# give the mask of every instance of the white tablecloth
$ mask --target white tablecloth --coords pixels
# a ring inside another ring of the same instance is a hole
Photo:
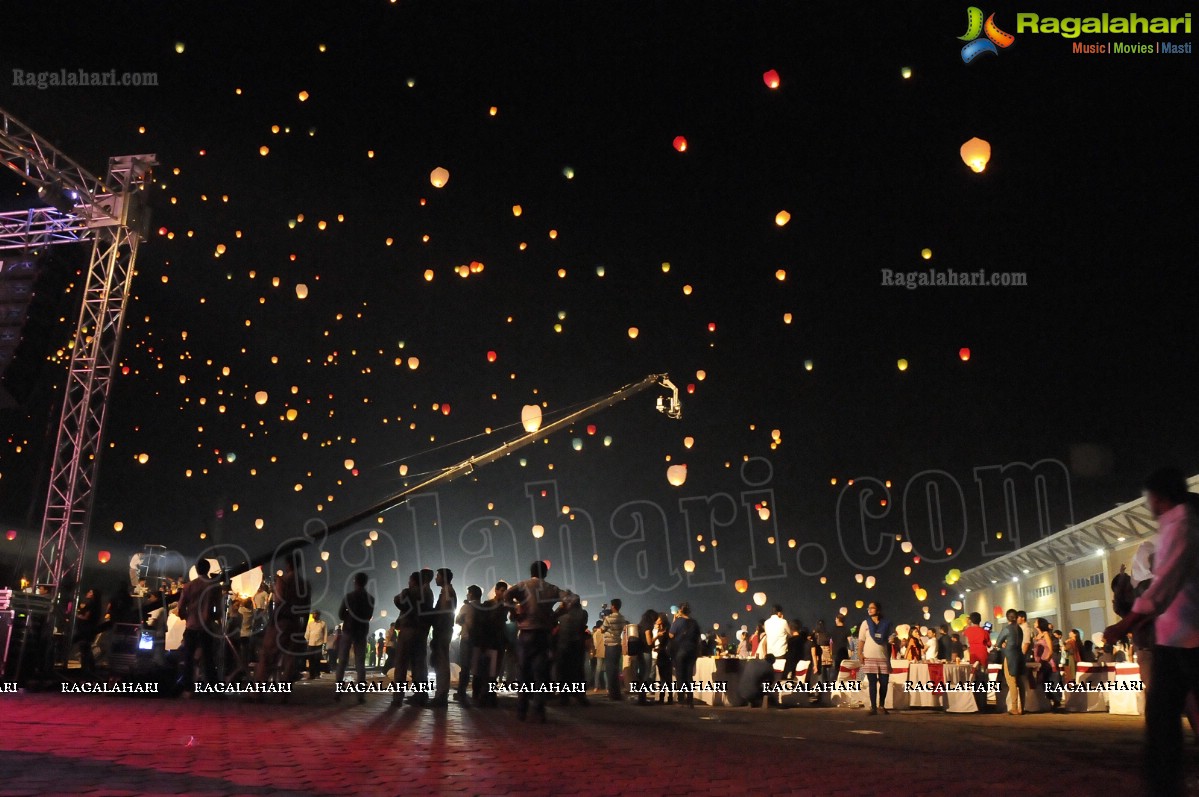
[[[1107,694],[1103,692],[1073,692],[1065,695],[1064,705],[1067,711],[1074,712],[1104,712],[1108,711]],[[1106,682],[1112,673],[1108,671],[1111,666],[1100,663],[1080,662],[1076,665],[1075,684],[1101,684]]]
[[[906,695],[909,708],[942,708],[954,713],[973,713],[978,711],[973,692],[966,691],[946,691],[942,692],[924,691],[908,691]],[[949,687],[971,682],[972,670],[968,664],[941,664],[945,684]],[[920,684],[926,686],[931,679],[929,663],[921,661],[904,662],[908,669],[906,681],[910,684]],[[898,662],[893,662],[893,669],[896,669]],[[899,679],[894,674],[892,679]],[[899,688],[903,689],[901,680]]]
[[[693,681],[699,683],[715,681],[716,659],[712,657],[701,657],[696,660],[695,671]],[[707,690],[694,693],[695,699],[709,706],[719,706],[724,704],[722,693]]]
[[[1136,688],[1127,691],[1123,690],[1108,692],[1108,704],[1110,713],[1114,714],[1135,715],[1144,715],[1145,695],[1143,688]],[[1117,663],[1107,666],[1115,668],[1110,680],[1120,683],[1128,684],[1133,687],[1142,686],[1139,663]]]

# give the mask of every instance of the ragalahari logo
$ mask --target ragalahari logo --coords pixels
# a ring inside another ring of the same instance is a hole
[[[985,24],[983,13],[980,8],[972,6],[967,9],[967,21],[968,25],[966,33],[958,38],[968,43],[962,48],[961,55],[964,63],[969,64],[978,56],[985,53],[998,54],[998,48],[1005,49],[1013,44],[1016,37],[999,29],[994,20],[994,13],[985,19]],[[979,37],[985,34],[985,38]]]

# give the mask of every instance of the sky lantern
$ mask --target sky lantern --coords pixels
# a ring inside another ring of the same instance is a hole
[[[177,54],[182,54],[185,52],[186,46],[184,42],[180,41],[175,43],[174,47]]]
[[[706,371],[701,369],[696,372],[696,377],[697,381],[704,381],[706,378]]]
[[[264,157],[269,154],[269,147],[264,145],[259,147],[259,154]]]
[[[691,449],[694,443],[694,437],[690,436],[685,437],[683,442],[686,449]]]
[[[293,422],[297,419],[298,415],[298,410],[294,408],[289,408],[286,412],[285,417],[288,422]]]
[[[410,370],[418,370],[420,363],[420,359],[414,356],[407,359],[407,365]]]
[[[575,170],[570,166],[565,166],[562,171],[564,177],[568,180],[573,180],[575,176]]]
[[[763,73],[762,78],[766,86],[771,89],[777,89],[780,85],[780,77],[777,70],[771,69]]]
[[[979,173],[984,171],[989,161],[991,154],[991,145],[987,141],[974,137],[963,144],[960,149],[961,158],[974,172]]]
[[[764,505],[760,505],[757,509],[757,513],[761,521],[766,521],[770,519],[771,513],[770,509]]]
[[[748,588],[748,581],[744,579],[739,579],[735,581],[734,586],[737,592],[742,593],[746,592]]]
[[[407,464],[401,464],[399,468],[399,473],[401,477],[406,476],[408,472],[409,468]]]
[[[862,609],[864,605],[864,601],[860,600],[856,600],[858,601],[855,601],[855,608],[860,609]]]
[[[587,435],[595,435],[597,431],[597,426],[594,424],[588,424],[586,428]]]
[[[909,364],[907,360],[901,357],[897,362],[898,370],[903,371],[907,370]]]
[[[355,467],[355,461],[352,459],[346,459],[343,464],[346,470],[353,470]]]
[[[98,552],[98,561],[102,564],[106,564],[110,561],[111,557],[111,553],[106,550],[102,550]]]
[[[298,93],[298,98],[300,102],[306,102],[309,98],[309,92],[303,90]]]
[[[756,605],[760,607],[765,606],[767,601],[767,597],[766,593],[762,592],[756,592],[753,597],[753,600]]]
[[[146,453],[142,453],[137,456],[137,461],[141,464],[146,464],[149,460],[149,455]]]
[[[639,328],[635,327],[629,327],[628,331],[628,335],[630,339],[636,339],[639,335]]]
[[[776,215],[775,220],[776,226],[783,227],[791,220],[791,214],[785,210],[780,210]]]
[[[946,609],[943,613],[943,617],[946,622],[952,622],[955,618],[956,614],[953,609]]]
[[[526,432],[531,433],[538,431],[540,429],[542,421],[542,412],[539,405],[532,404],[522,407],[521,416],[521,421]]]
[[[686,151],[687,147],[687,140],[684,136],[680,135],[674,138],[673,142],[673,146],[675,150],[681,153]]]
[[[778,281],[786,281],[787,272],[783,269],[780,268],[775,272],[775,276]]]
[[[871,589],[875,586],[876,582],[876,578],[874,576],[870,576],[865,579],[865,586],[867,589]]]
[[[676,464],[667,468],[667,477],[668,481],[671,485],[676,487],[681,486],[685,483],[687,476],[687,466],[684,464]]]
[[[809,359],[804,361],[804,366],[805,370],[811,372],[814,368],[814,361]]]
[[[694,572],[696,564],[693,560],[688,559],[684,561],[683,566],[685,572],[690,573]]]
[[[901,68],[901,74],[902,78],[906,80],[911,78],[913,73],[912,69],[906,66]]]
[[[855,582],[860,584],[864,582],[865,578],[863,574],[859,573],[854,575]]]
[[[451,405],[448,403],[443,403],[440,408],[442,414],[446,416],[450,415],[451,411]]]
[[[255,402],[259,405],[265,405],[267,402],[269,397],[267,391],[257,391],[255,395]]]
[[[295,291],[297,298],[302,300],[307,298],[309,293],[308,285],[301,283],[295,286]]]
[[[520,204],[512,205],[512,212],[514,217],[518,217],[522,215],[523,209]]]
[[[575,437],[577,438],[572,438],[572,449],[576,451],[581,451],[583,448],[583,442],[581,438]]]
[[[904,540],[901,544],[901,550],[904,554],[909,553],[913,550],[913,544],[909,541]]]
[[[541,524],[536,524],[531,528],[532,536],[536,539],[541,539],[544,535],[544,528]]]
[[[430,173],[430,183],[436,188],[443,188],[448,182],[450,174],[448,170],[440,166],[433,169]]]
[[[926,260],[930,260],[933,254],[931,248],[923,248],[921,251],[921,257]]]
[[[971,355],[971,351],[968,347],[964,347],[959,350],[958,354],[961,361],[965,362],[969,361]]]
[[[498,357],[497,353],[493,350],[487,352],[486,358],[489,363],[495,363]]]
[[[915,596],[917,601],[922,602],[927,599],[927,591],[923,588],[918,588],[915,592]]]

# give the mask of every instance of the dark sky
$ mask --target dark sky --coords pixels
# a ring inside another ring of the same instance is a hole
[[[551,559],[555,576],[595,598],[624,595],[633,613],[690,598],[701,621],[726,623],[759,590],[808,622],[879,594],[903,621],[950,608],[939,592],[947,569],[980,563],[1008,522],[974,469],[1053,459],[1068,476],[1051,487],[1051,531],[1135,497],[1144,474],[1164,462],[1199,472],[1194,411],[1196,287],[1195,55],[1073,55],[1065,37],[1022,34],[1011,48],[962,64],[965,5],[926,1],[884,6],[797,2],[419,2],[330,4],[142,3],[73,8],[69,21],[10,37],[0,62],[0,105],[98,173],[110,155],[157,152],[151,234],[141,250],[111,409],[88,559],[90,579],[116,581],[129,554],[152,542],[194,557],[213,541],[262,555],[318,519],[332,523],[402,488],[401,462],[412,478],[482,451],[515,434],[522,405],[545,400],[547,415],[665,371],[685,390],[681,423],[654,413],[652,391],[446,488],[408,510],[387,513],[372,551],[358,532],[338,536],[314,584],[328,609],[354,567],[374,561],[379,594],[391,596],[413,568],[449,564],[461,584],[521,575],[535,555]],[[22,385],[24,406],[0,413],[0,520],[21,533],[4,547],[3,579],[29,570],[48,471],[46,424],[60,398],[61,366],[43,362]],[[61,249],[43,261],[41,326],[21,350],[27,370],[66,344],[74,311],[61,287],[87,252]],[[852,478],[893,482],[886,508],[871,497],[870,535],[909,534],[928,559],[855,557]],[[157,72],[157,88],[32,88],[9,86],[12,69]],[[918,270],[1024,272],[1027,287],[905,289],[881,285],[881,269]],[[934,552],[915,495],[931,470],[963,490]],[[1016,10],[1061,16],[1098,12],[1091,2],[984,8],[1014,34]],[[986,172],[971,173],[957,152],[974,135],[993,145]],[[1108,14],[1180,15],[1186,5],[1110,3]],[[0,179],[5,210],[30,206],[30,192],[12,175]],[[667,456],[690,467],[685,486],[666,484]],[[486,269],[463,280],[453,269],[475,260]],[[679,583],[686,558],[697,562],[694,584]],[[451,171],[444,189],[429,184],[435,166]],[[879,579],[873,592],[854,582],[857,572]],[[773,514],[763,522],[752,507],[765,498]],[[1040,536],[1026,513],[1019,538]],[[767,69],[782,76],[777,91],[762,82]],[[640,528],[649,542],[617,547]],[[548,530],[535,548],[534,522]]]

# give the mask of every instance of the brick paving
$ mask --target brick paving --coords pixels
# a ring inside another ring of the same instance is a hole
[[[393,707],[387,695],[369,695],[362,706],[350,695],[334,703],[330,676],[315,683],[298,683],[290,699],[205,696],[190,699],[27,693],[0,695],[0,795],[297,795],[317,797],[348,795],[663,795],[883,795],[1000,794],[1141,795],[1137,773],[1142,719],[1104,714],[952,715],[916,710],[871,718],[864,710],[806,707],[778,710],[615,704],[593,696],[591,707],[551,707],[545,725],[518,722],[511,697],[493,709]]]

